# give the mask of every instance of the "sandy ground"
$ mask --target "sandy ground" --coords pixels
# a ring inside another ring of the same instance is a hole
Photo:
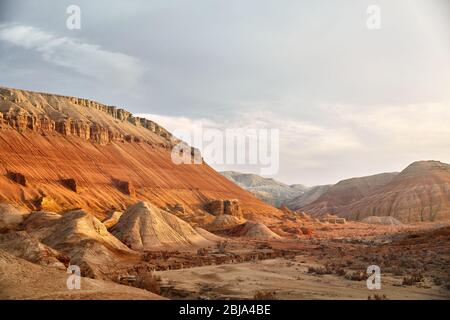
[[[164,282],[166,286],[175,288],[173,292],[173,298],[189,298],[212,299],[251,299],[256,291],[275,291],[277,299],[366,299],[372,294],[385,295],[389,299],[450,299],[450,292],[440,287],[430,284],[422,287],[416,286],[409,287],[401,286],[402,277],[388,276],[382,276],[382,288],[378,290],[369,290],[365,281],[353,281],[334,275],[318,275],[306,273],[311,263],[300,263],[301,257],[297,257],[294,261],[286,260],[282,258],[245,263],[226,265],[198,267],[188,269],[156,272]]]
[[[117,284],[112,282],[81,277],[80,289],[75,289],[69,290],[66,283],[69,275],[65,272],[56,268],[40,266],[12,256],[0,250],[0,299],[14,299],[53,300],[57,299],[70,300],[84,300],[99,299],[103,300],[114,299],[145,300],[155,300],[166,299],[160,296],[141,289]]]

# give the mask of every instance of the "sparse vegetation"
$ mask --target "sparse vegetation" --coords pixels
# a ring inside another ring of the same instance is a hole
[[[411,286],[415,284],[423,281],[424,279],[423,275],[421,273],[417,273],[409,276],[404,277],[402,283],[402,285],[409,286]]]
[[[270,243],[266,242],[261,242],[257,244],[257,249],[272,249],[272,247]]]
[[[161,279],[157,276],[155,276],[150,272],[146,272],[136,277],[136,282],[135,280],[134,286],[151,292],[156,294],[160,294],[161,293],[160,284]]]
[[[323,267],[314,267],[312,266],[308,267],[308,273],[321,275],[330,274],[334,274],[332,265],[328,264],[327,264]]]
[[[278,300],[275,291],[269,291],[257,290],[254,295],[253,300]]]
[[[343,268],[337,268],[335,271],[336,275],[341,276],[345,276],[346,272]]]
[[[324,267],[314,267],[312,266],[308,267],[308,273],[313,274],[323,275],[326,274],[335,274],[339,276],[343,276],[347,273],[346,272],[343,268],[337,265],[331,263],[327,263]]]
[[[209,250],[205,248],[199,248],[197,251],[197,255],[200,256],[206,256],[209,252]]]
[[[333,273],[329,270],[328,270],[324,267],[317,267],[309,266],[307,272],[311,274],[315,274],[320,275],[329,274]]]
[[[216,243],[216,247],[219,253],[223,253],[222,254],[226,252],[226,248],[227,248],[229,244],[228,241],[219,241]]]
[[[365,272],[357,271],[356,272],[352,272],[345,274],[345,278],[349,280],[356,281],[362,281],[367,279],[367,275]]]

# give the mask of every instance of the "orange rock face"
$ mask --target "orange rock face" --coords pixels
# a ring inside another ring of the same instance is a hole
[[[69,179],[62,179],[62,184],[66,186],[69,189],[75,192],[78,192],[79,190],[78,184],[77,184],[76,180],[72,178],[67,178]]]
[[[166,130],[150,120],[134,118],[126,111],[83,99],[34,93],[18,90],[0,89],[0,114],[4,114],[0,122],[0,201],[14,203],[33,209],[39,209],[35,204],[45,196],[51,198],[63,209],[82,208],[102,218],[111,209],[122,210],[137,200],[149,201],[162,208],[179,204],[183,205],[189,214],[202,209],[206,203],[214,199],[238,199],[244,215],[249,218],[271,221],[282,215],[280,211],[260,201],[222,176],[206,164],[174,164],[171,160],[171,145],[176,142]],[[7,178],[7,172],[19,172],[26,177],[26,187]],[[73,186],[61,183],[62,179],[71,179],[83,187],[80,193],[74,192]],[[38,125],[28,126],[24,121],[30,117],[36,119],[45,119]],[[117,188],[117,181],[126,182],[124,188]],[[65,121],[79,124],[67,126]],[[127,142],[126,136],[136,137]],[[22,116],[14,118],[15,113]]]

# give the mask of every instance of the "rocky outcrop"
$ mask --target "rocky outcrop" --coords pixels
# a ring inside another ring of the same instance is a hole
[[[19,226],[24,220],[28,214],[28,212],[16,208],[10,204],[0,203],[0,233],[9,231],[10,230],[16,230]]]
[[[23,186],[27,186],[27,181],[25,175],[21,173],[17,172],[7,172],[7,174],[8,178],[16,183],[21,185]]]
[[[77,193],[79,191],[79,187],[77,182],[76,180],[72,178],[67,178],[69,179],[62,179],[61,181],[64,186],[70,190]]]
[[[209,213],[216,216],[225,214],[224,213],[224,200],[212,200],[205,205],[205,210]]]
[[[108,229],[112,228],[115,224],[116,225],[120,218],[123,213],[124,212],[114,211],[108,215],[106,219],[101,222],[105,225],[105,227]]]
[[[137,134],[125,134],[116,128],[97,122],[91,117],[80,117],[69,110],[67,106],[92,110],[94,114],[100,112],[114,120],[142,128],[160,137],[168,146],[179,142],[165,129],[154,122],[145,118],[135,117],[129,112],[121,108],[105,105],[91,100],[72,97],[30,92],[23,90],[0,88],[0,129],[9,127],[21,132],[29,130],[42,134],[55,132],[67,136],[74,136],[97,143],[104,144],[114,141],[145,142],[153,143],[155,142]]]
[[[224,214],[227,215],[236,216],[234,217],[242,218],[243,217],[242,212],[240,205],[239,200],[234,199],[232,200],[224,200]]]
[[[344,224],[346,223],[346,219],[345,218],[341,218],[334,215],[327,214],[319,220],[322,222],[336,224]]]
[[[23,222],[24,230],[44,244],[67,255],[70,259],[70,264],[79,266],[83,275],[95,278],[104,278],[108,274],[113,273],[117,264],[126,262],[135,263],[138,261],[138,255],[127,247],[111,234],[108,231],[104,224],[92,215],[81,210],[77,210],[58,215],[53,213],[41,212],[34,212]]]
[[[254,238],[267,239],[280,239],[281,237],[272,231],[266,226],[264,224],[251,221],[249,221],[232,229],[229,232],[230,235],[244,237]]]
[[[237,217],[229,215],[220,215],[215,217],[215,219],[211,222],[205,225],[205,229],[212,232],[228,230],[244,223],[246,221],[243,219],[241,219]]]
[[[206,204],[205,206],[205,210],[211,214],[216,216],[225,215],[230,215],[239,218],[243,218],[241,207],[239,201],[235,199],[220,199],[216,200],[213,200]]]
[[[178,203],[174,205],[171,209],[175,212],[184,213],[186,212],[185,208],[183,204]]]
[[[18,231],[16,232],[11,232],[4,234],[0,234],[0,249],[4,250],[15,256],[37,264],[55,267],[61,269],[65,270],[70,260],[67,256],[41,243],[34,237],[33,237],[25,231]]]
[[[130,181],[124,181],[116,179],[113,179],[113,182],[120,192],[121,192],[127,195],[134,196],[135,196],[135,189],[133,185]]]

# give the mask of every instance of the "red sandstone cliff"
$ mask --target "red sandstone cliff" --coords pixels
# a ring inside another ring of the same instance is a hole
[[[280,211],[260,201],[222,176],[206,164],[196,165],[176,165],[171,160],[171,146],[178,142],[168,131],[150,120],[134,117],[126,110],[84,99],[4,88],[0,88],[0,202],[11,202],[34,210],[43,207],[57,211],[80,207],[102,218],[108,210],[122,209],[138,200],[149,201],[160,207],[165,208],[183,205],[185,218],[189,220],[197,220],[204,213],[203,206],[213,199],[239,199],[245,217],[268,221],[281,215]]]

